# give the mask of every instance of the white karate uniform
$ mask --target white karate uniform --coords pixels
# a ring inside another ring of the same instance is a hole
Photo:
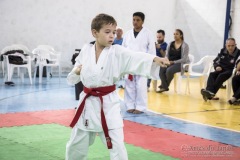
[[[134,109],[136,109],[140,111],[145,111],[147,108],[147,78],[142,76],[136,73],[133,77],[133,81],[130,81],[126,75],[125,81],[125,85],[124,100],[127,110]],[[156,51],[155,46],[154,37],[151,32],[151,31],[144,27],[143,27],[135,39],[134,35],[134,31],[133,29],[127,32],[124,36],[122,45],[125,47],[134,51],[149,53],[149,54],[156,55]]]
[[[67,79],[70,84],[75,84],[81,81],[86,88],[94,88],[114,85],[124,74],[136,74],[149,77],[157,77],[158,75],[159,66],[152,61],[155,56],[134,52],[118,45],[114,45],[106,48],[105,46],[96,64],[95,45],[87,44],[82,49],[76,60],[75,66],[83,65],[80,75],[76,75],[73,70],[68,75]],[[93,142],[97,131],[105,145],[106,141],[101,123],[101,115],[100,113],[101,109],[100,100],[98,97],[90,96],[85,100],[85,107],[77,123],[72,131],[71,137],[66,148],[66,160],[83,160],[87,159],[88,148]],[[113,148],[109,150],[111,160],[127,160],[127,153],[124,145],[123,126],[123,122],[120,110],[120,100],[117,92],[114,91],[103,97],[103,108],[105,115],[110,137],[112,141]],[[79,103],[80,104],[87,93],[81,92]],[[86,127],[85,125],[86,120],[88,124]]]

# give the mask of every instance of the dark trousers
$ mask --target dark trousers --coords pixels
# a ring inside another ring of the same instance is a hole
[[[180,72],[181,72],[181,63],[178,63],[174,64],[166,68],[162,67],[160,69],[160,75],[161,83],[161,87],[165,89],[169,89],[168,88],[173,78],[175,73]]]
[[[240,75],[235,75],[232,80],[232,87],[234,95],[232,96],[235,97],[237,99],[239,99],[240,97]]]
[[[150,87],[151,79],[148,79],[147,82],[147,87],[149,88]]]
[[[211,72],[208,78],[206,90],[207,90],[215,94],[217,93],[217,92],[225,81],[230,78],[232,74],[232,70],[227,70],[225,71],[217,71]]]

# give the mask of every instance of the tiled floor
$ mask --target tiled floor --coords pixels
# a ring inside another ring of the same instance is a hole
[[[0,81],[0,116],[6,113],[30,112],[37,111],[51,110],[74,109],[78,105],[78,101],[75,100],[75,90],[74,86],[71,86],[66,83],[66,78],[61,78],[61,81],[57,78],[52,78],[48,81],[44,78],[42,84],[38,84],[38,82],[34,82],[31,86],[26,78],[23,84],[18,78],[14,77],[13,80],[15,84],[14,86],[9,86],[4,84],[3,78],[1,76]],[[123,118],[127,120],[150,126],[157,128],[161,128],[178,132],[189,135],[235,146],[240,147],[240,131],[221,128],[215,126],[200,124],[193,118],[193,122],[188,119],[193,112],[184,111],[186,112],[180,112],[188,115],[187,121],[176,116],[176,115],[180,113],[178,110],[175,114],[171,109],[166,112],[163,107],[170,107],[165,98],[159,98],[165,103],[161,104],[163,110],[157,111],[159,109],[154,108],[153,106],[159,105],[157,100],[153,103],[150,104],[150,109],[155,112],[147,112],[143,114],[137,115],[130,114],[126,112],[124,108],[122,108]],[[171,92],[161,96],[164,96],[162,97],[171,96],[170,98],[174,98],[174,96],[178,96],[182,99],[187,96],[183,95],[179,96]],[[240,126],[240,118],[235,117],[235,124]],[[235,108],[234,112],[239,112],[239,108]],[[123,91],[120,91],[120,95],[122,96]],[[206,116],[205,121],[209,118]],[[179,108],[175,108],[174,112]],[[199,110],[200,114],[203,111]],[[155,97],[160,95],[154,95]],[[236,114],[231,116],[237,116]],[[1,122],[1,116],[0,118],[0,124]],[[156,94],[152,92],[151,94]],[[194,96],[194,94],[190,96]]]
[[[75,90],[74,86],[69,86],[66,82],[66,78],[62,78],[59,83],[59,78],[53,78],[48,81],[44,78],[42,85],[37,82],[32,85],[28,82],[28,79],[25,79],[23,84],[18,78],[14,78],[13,81],[16,84],[13,86],[9,86],[4,84],[2,77],[0,80],[0,113],[19,112],[36,111],[47,110],[70,109],[76,107],[77,103],[75,99]]]

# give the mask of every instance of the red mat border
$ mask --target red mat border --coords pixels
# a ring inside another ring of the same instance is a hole
[[[206,159],[215,160],[240,160],[240,147],[237,147],[212,141],[209,140],[180,133],[169,130],[148,126],[133,122],[124,120],[124,125],[125,141],[126,143],[135,145],[154,152],[158,152],[175,158],[179,158],[185,160],[202,160]],[[55,110],[53,111],[46,111],[30,112],[16,113],[0,114],[0,127],[25,126],[29,125],[46,124],[54,123],[62,125],[69,127],[70,122],[75,114],[75,110]],[[202,153],[201,148],[203,149],[204,146],[205,150],[209,146],[208,151],[204,156]],[[220,147],[226,151],[217,150]]]

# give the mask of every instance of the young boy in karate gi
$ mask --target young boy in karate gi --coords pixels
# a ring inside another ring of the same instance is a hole
[[[139,52],[134,52],[119,45],[112,45],[116,29],[117,23],[112,16],[105,14],[98,14],[92,21],[91,27],[92,35],[96,40],[94,44],[85,44],[76,60],[75,66],[68,76],[67,79],[70,84],[75,84],[82,80],[84,86],[84,90],[80,95],[79,106],[70,126],[73,127],[70,139],[66,147],[66,160],[86,160],[89,146],[93,143],[97,132],[104,144],[108,147],[110,154],[110,160],[127,160],[128,158],[124,143],[123,122],[120,110],[120,103],[118,95],[115,89],[115,84],[124,74],[136,74],[148,77],[155,74],[156,79],[159,72],[159,66],[164,66],[170,62],[167,59],[161,58],[143,53]]]

